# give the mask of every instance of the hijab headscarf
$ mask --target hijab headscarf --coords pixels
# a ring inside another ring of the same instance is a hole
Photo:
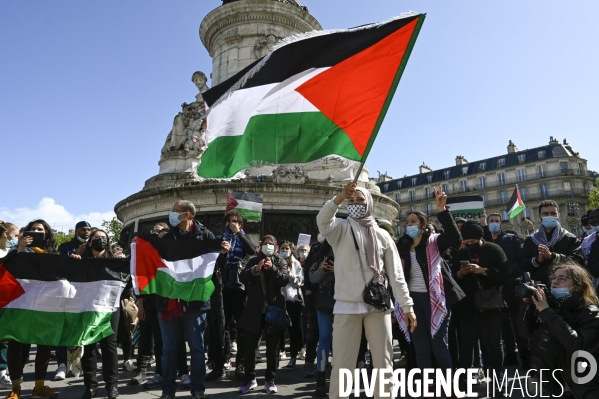
[[[373,215],[373,200],[372,196],[368,190],[362,187],[357,187],[355,191],[360,191],[364,196],[366,200],[366,213],[364,217],[360,218],[351,218],[356,222],[366,229],[366,233],[364,238],[367,263],[373,271],[375,276],[374,281],[380,281],[380,275],[382,268],[379,256],[379,249],[378,242],[375,230],[378,226]]]

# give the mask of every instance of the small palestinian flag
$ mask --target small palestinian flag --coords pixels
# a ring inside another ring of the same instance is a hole
[[[358,162],[365,161],[383,121],[426,15],[412,13],[384,23],[373,24],[346,30],[316,31],[285,39],[266,56],[224,82],[203,93],[203,98],[210,107],[206,135],[207,149],[201,158],[196,174],[201,179],[227,179],[241,177],[244,169],[252,165],[273,164],[303,164],[332,157]]]
[[[193,239],[183,240],[161,239],[154,235],[142,235],[137,238],[137,242],[132,244],[131,273],[135,293],[143,295],[153,294],[172,299],[180,299],[188,302],[193,301],[208,301],[215,289],[212,279],[216,261],[220,251],[222,240],[211,239],[197,240]]]
[[[484,209],[484,202],[482,196],[462,196],[458,197],[448,197],[446,204],[446,208],[454,217],[461,217],[467,219],[479,218],[483,215]]]
[[[507,212],[510,219],[515,217],[526,209],[526,207],[523,202],[521,198],[519,190],[517,184],[510,200],[507,205]]]
[[[119,309],[121,293],[129,272],[129,261],[121,259],[89,258],[77,259],[59,255],[22,253],[12,251],[0,261],[0,340],[9,339],[24,343],[53,346],[75,346],[92,344],[114,333],[110,323],[113,313]]]
[[[234,209],[240,213],[243,218],[249,221],[261,221],[262,215],[263,200],[261,196],[251,193],[228,190],[226,213]]]

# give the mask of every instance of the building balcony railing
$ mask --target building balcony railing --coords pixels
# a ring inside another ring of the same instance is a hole
[[[576,169],[567,169],[565,170],[557,170],[545,172],[541,174],[537,173],[527,175],[521,178],[519,177],[500,180],[493,180],[482,185],[480,184],[472,185],[464,188],[458,184],[453,184],[447,188],[446,193],[450,195],[468,194],[473,195],[480,191],[495,188],[519,184],[524,184],[548,178],[557,177],[577,177],[591,177],[594,175],[589,171],[580,171]],[[430,195],[416,195],[401,202],[404,203],[416,202],[434,198],[433,197],[432,191]],[[439,182],[443,185],[448,183]],[[436,184],[431,183],[431,187]]]
[[[548,199],[552,199],[554,200],[561,197],[566,197],[570,198],[575,197],[586,197],[590,194],[590,190],[584,189],[574,189],[570,190],[560,189],[553,189],[546,192],[537,192],[528,194],[522,198],[523,202],[532,201]],[[505,207],[510,198],[508,196],[505,200],[499,199],[487,200],[484,205],[486,208],[504,205]],[[403,204],[398,218],[400,219],[404,218],[410,211],[410,205]],[[433,211],[427,214],[430,216],[435,216],[438,212],[433,206]]]

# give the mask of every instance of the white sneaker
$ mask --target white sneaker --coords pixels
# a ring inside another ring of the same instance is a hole
[[[66,375],[66,365],[62,363],[61,363],[57,369],[54,379],[54,381],[61,381],[65,379]]]
[[[231,351],[232,353],[236,353],[237,351],[237,344],[236,342],[232,342],[231,345]]]
[[[284,352],[280,352],[279,357],[280,360],[286,360],[287,358],[286,353]]]
[[[153,354],[150,360],[150,366],[155,366],[156,364],[156,358]]]
[[[132,360],[131,359],[124,362],[123,367],[126,371],[130,371],[130,372],[138,370],[136,369],[138,368],[134,365]]]
[[[0,379],[0,386],[8,388],[11,388],[12,386],[12,382],[10,378],[6,373],[5,375],[1,376]]]
[[[300,354],[300,359],[305,360],[306,358],[306,349],[301,349],[300,353],[299,356]]]

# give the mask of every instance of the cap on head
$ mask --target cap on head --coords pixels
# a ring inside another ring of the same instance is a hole
[[[460,232],[464,240],[475,239],[480,240],[483,236],[484,231],[482,225],[477,221],[466,221],[462,226]]]
[[[77,223],[75,228],[76,230],[83,227],[90,227],[91,229],[91,225],[87,222],[85,221],[81,221]]]

